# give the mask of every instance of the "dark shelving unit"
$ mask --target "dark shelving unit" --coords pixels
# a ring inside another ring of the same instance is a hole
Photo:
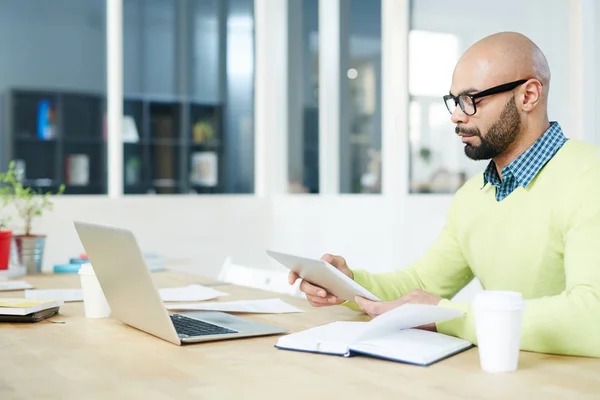
[[[5,115],[3,129],[2,166],[5,170],[10,160],[20,160],[18,165],[23,168],[24,182],[35,189],[56,191],[61,184],[65,184],[65,194],[107,194],[106,98],[104,94],[45,90],[15,89],[8,92],[3,101]],[[191,100],[126,96],[123,105],[124,120],[123,127],[123,181],[125,194],[159,194],[222,193],[224,189],[223,112],[221,104],[200,104]]]

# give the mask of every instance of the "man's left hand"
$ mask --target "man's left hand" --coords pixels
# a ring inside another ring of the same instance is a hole
[[[421,304],[438,305],[442,298],[422,290],[416,289],[397,299],[392,301],[380,302],[373,301],[357,296],[355,300],[360,308],[365,312],[372,317],[376,317],[390,310],[407,303],[416,304]],[[420,327],[422,329],[435,330],[435,324],[431,324]]]

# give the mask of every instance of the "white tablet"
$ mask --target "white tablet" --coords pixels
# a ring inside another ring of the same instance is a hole
[[[302,278],[326,290],[341,299],[348,301],[355,301],[355,296],[360,296],[375,301],[382,301],[366,289],[333,266],[326,262],[321,260],[310,259],[268,250],[267,254],[274,259],[290,270],[296,273]]]

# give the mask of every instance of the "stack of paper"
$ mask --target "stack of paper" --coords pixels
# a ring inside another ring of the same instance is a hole
[[[27,289],[31,289],[33,286],[28,283],[24,281],[0,281],[0,291],[13,291]]]
[[[83,301],[81,289],[50,289],[46,290],[25,290],[25,297],[28,299],[56,299],[61,300],[65,302],[74,302]]]
[[[26,274],[26,267],[18,265],[11,261],[11,264],[8,269],[4,270],[0,270],[0,282],[25,276]],[[16,249],[15,252],[16,254]]]
[[[20,298],[0,298],[0,315],[26,315],[48,309],[61,306],[64,302],[60,300],[31,300]]]
[[[185,287],[167,288],[159,289],[160,294],[163,301],[168,302],[200,301],[208,300],[223,296],[228,296],[229,294],[210,287],[206,287],[198,284],[193,284]]]

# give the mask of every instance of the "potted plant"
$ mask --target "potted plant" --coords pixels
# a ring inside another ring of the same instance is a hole
[[[33,220],[42,215],[44,211],[52,209],[53,204],[50,198],[53,194],[49,191],[45,193],[41,193],[23,185],[17,174],[14,161],[10,161],[7,173],[0,173],[0,181],[3,185],[3,196],[4,201],[9,202],[15,207],[16,213],[22,223],[21,233],[12,235],[16,245],[17,257],[18,263],[26,267],[27,274],[35,274],[41,272],[46,235],[42,234],[35,234],[32,232]],[[57,193],[58,196],[64,192],[64,185],[61,185]]]

